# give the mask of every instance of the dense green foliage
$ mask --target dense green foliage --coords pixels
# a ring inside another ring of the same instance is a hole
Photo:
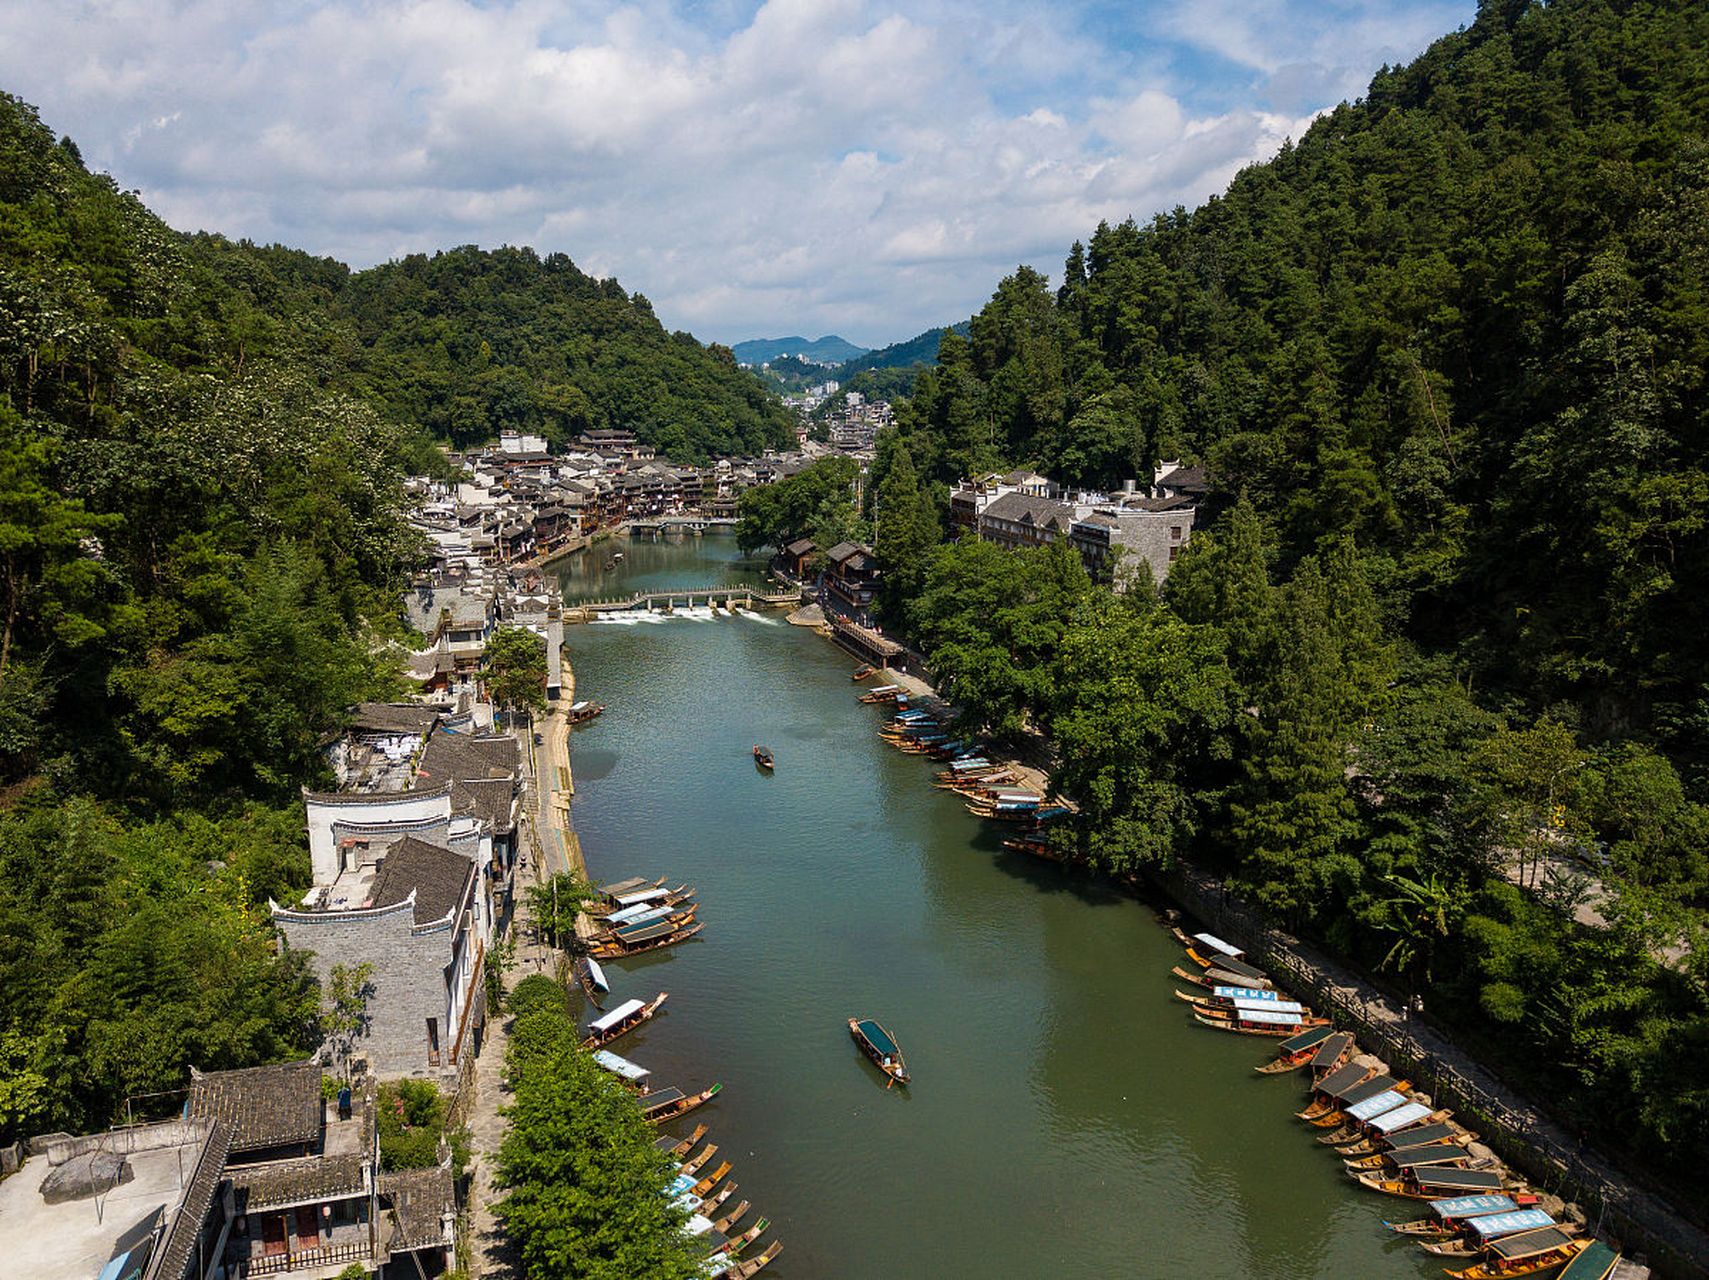
[[[545,641],[533,632],[522,627],[500,627],[488,639],[481,659],[488,696],[493,703],[514,713],[518,711],[539,712],[546,708],[547,657]]]
[[[955,325],[929,330],[912,338],[849,358],[834,371],[833,376],[839,381],[847,384],[864,372],[896,371],[913,377],[936,361],[939,346],[944,335],[952,331],[965,337],[971,322],[963,321]]]
[[[1043,730],[1057,747],[1055,783],[1082,811],[1057,837],[1116,871],[1187,855],[1225,871],[1266,912],[1376,970],[1599,1135],[1703,1186],[1699,1152],[1709,1135],[1709,654],[1709,438],[1704,373],[1709,364],[1709,12],[1696,5],[1524,0],[1482,5],[1477,20],[1314,124],[1304,137],[1198,210],[1099,230],[1070,254],[1059,290],[1025,267],[1002,283],[965,338],[948,335],[873,470],[881,490],[900,453],[935,494],[959,475],[1027,462],[1065,480],[1107,487],[1174,455],[1203,459],[1218,490],[1161,595],[1118,598],[1072,586],[1062,558],[892,539],[885,568],[925,582],[918,599],[886,598],[974,726],[1008,737]]]
[[[843,541],[859,541],[870,533],[857,508],[859,465],[851,458],[830,455],[794,474],[767,485],[744,490],[738,501],[737,543],[745,554],[767,545],[780,548],[800,537],[811,537],[823,552]]]
[[[615,281],[587,277],[562,253],[540,257],[526,247],[486,251],[467,246],[431,256],[414,255],[338,280],[334,311],[349,316],[370,371],[369,385],[393,413],[461,446],[481,443],[508,429],[542,434],[559,443],[588,428],[626,427],[664,455],[686,462],[786,445],[793,440],[791,418],[725,346],[704,347],[686,332],[666,333],[643,295],[626,295]]]
[[[408,1079],[380,1083],[375,1099],[377,1137],[382,1170],[389,1171],[437,1167],[444,1152],[459,1175],[467,1165],[470,1154],[469,1138],[465,1130],[450,1128],[447,1100],[433,1081]]]
[[[499,1150],[497,1181],[508,1193],[499,1206],[508,1236],[516,1245],[526,1280],[628,1280],[640,1276],[665,1280],[686,1280],[698,1274],[695,1244],[681,1230],[687,1214],[662,1194],[670,1172],[669,1159],[652,1144],[655,1136],[627,1089],[579,1048],[580,1035],[559,989],[554,998],[526,997],[512,1028],[505,1064],[514,1099],[506,1112],[511,1128]],[[512,1002],[536,977],[519,983]]]

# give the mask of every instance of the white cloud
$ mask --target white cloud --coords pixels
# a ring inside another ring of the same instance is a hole
[[[177,0],[169,14],[148,0],[64,6],[0,0],[0,85],[38,104],[45,118],[176,225],[289,243],[359,264],[460,243],[532,243],[648,294],[665,324],[727,341],[760,333],[835,330],[874,344],[968,315],[1019,260],[1050,269],[1096,223],[1201,200],[1367,77],[1465,16],[1471,0],[1411,7],[1400,0],[1332,0],[1327,8],[1285,0],[1208,0],[1133,14],[1131,30],[1099,29],[1093,12],[974,0],[774,0],[694,6],[651,0],[615,7],[584,0],[330,0],[286,6],[259,0]]]

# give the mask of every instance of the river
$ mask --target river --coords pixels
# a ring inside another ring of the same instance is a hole
[[[925,1280],[1190,1276],[1207,1280],[1440,1276],[1440,1263],[1381,1229],[1382,1216],[1413,1216],[1421,1206],[1361,1190],[1291,1113],[1303,1104],[1303,1078],[1255,1075],[1269,1042],[1203,1030],[1171,995],[1170,968],[1182,954],[1148,907],[1091,878],[1003,851],[996,833],[929,784],[933,765],[890,749],[875,736],[883,715],[856,702],[852,659],[817,635],[770,615],[574,625],[565,633],[580,696],[608,704],[606,714],[573,734],[574,821],[595,881],[663,875],[698,886],[703,935],[682,947],[608,967],[618,998],[671,992],[661,1016],[614,1048],[688,1091],[721,1080],[723,1093],[697,1115],[786,1250],[766,1274],[782,1280]],[[761,579],[728,537],[604,544],[560,567],[568,599]],[[881,1019],[902,1044],[915,1083],[889,1091],[849,1038],[845,1019],[855,1014]],[[775,749],[776,775],[759,774],[749,752],[756,741]]]

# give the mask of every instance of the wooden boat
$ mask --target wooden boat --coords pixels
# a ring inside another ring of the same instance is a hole
[[[863,704],[895,703],[903,693],[901,686],[892,684],[873,688],[860,695],[858,699]]]
[[[678,1172],[682,1175],[693,1176],[716,1154],[719,1149],[718,1144],[708,1143],[701,1151],[691,1158],[684,1161]]]
[[[1282,1043],[1278,1048],[1277,1060],[1254,1068],[1260,1074],[1281,1074],[1297,1070],[1314,1062],[1321,1056],[1326,1056],[1333,1065],[1339,1065],[1340,1060],[1352,1048],[1353,1040],[1351,1033],[1334,1031],[1331,1027],[1317,1026],[1306,1030]]]
[[[652,1002],[631,999],[592,1022],[581,1047],[589,1050],[601,1047],[614,1041],[652,1018],[668,997],[668,992],[661,992]]]
[[[1231,1030],[1242,1036],[1297,1036],[1306,1023],[1299,1013],[1274,1013],[1264,1008],[1236,1008],[1233,1018],[1215,1019],[1199,1008],[1195,1008],[1192,1019],[1203,1027],[1212,1027],[1216,1030]]]
[[[1350,1169],[1377,1169],[1396,1168],[1437,1153],[1458,1153],[1465,1158],[1470,1158],[1464,1143],[1436,1138],[1436,1133],[1442,1129],[1454,1132],[1453,1127],[1445,1122],[1422,1126],[1425,1141],[1410,1143],[1367,1154],[1343,1158],[1343,1165]]]
[[[617,921],[618,917],[608,917],[598,926],[599,931],[592,940],[598,942],[626,940],[646,932],[663,923],[678,927],[691,923],[698,910],[698,903],[690,901],[672,906],[649,907],[646,911]]]
[[[757,766],[764,770],[773,770],[775,766],[775,758],[773,753],[769,748],[755,744],[752,749],[752,753]]]
[[[708,1127],[700,1123],[688,1137],[680,1140],[667,1136],[659,1138],[655,1144],[658,1149],[673,1158],[685,1156],[703,1139],[708,1131]]]
[[[1334,1074],[1314,1089],[1314,1098],[1319,1099],[1297,1114],[1297,1118],[1325,1127],[1341,1124],[1343,1109],[1383,1092],[1394,1090],[1398,1082],[1389,1076],[1376,1073],[1371,1068],[1363,1068],[1362,1076]],[[1335,1088],[1328,1087],[1333,1081]]]
[[[1272,985],[1263,971],[1237,958],[1219,955],[1209,960],[1190,948],[1186,954],[1205,971],[1229,974],[1246,979],[1250,982],[1262,980],[1265,986]]]
[[[1376,1172],[1390,1179],[1403,1177],[1407,1171],[1446,1168],[1477,1168],[1482,1164],[1465,1149],[1455,1145],[1433,1144],[1397,1159],[1381,1156],[1364,1158],[1376,1163],[1359,1167],[1347,1167],[1348,1176],[1355,1178],[1366,1172]]]
[[[875,1020],[850,1017],[847,1023],[851,1035],[861,1049],[888,1078],[887,1087],[893,1083],[909,1083],[909,1078],[902,1052],[892,1036]]]
[[[1349,1063],[1331,1071],[1314,1082],[1310,1101],[1305,1108],[1295,1114],[1298,1119],[1310,1121],[1336,1108],[1344,1095],[1376,1075],[1373,1068],[1357,1063]]]
[[[568,724],[572,726],[584,723],[600,716],[606,710],[605,705],[583,700],[572,704],[566,711],[566,719]]]
[[[733,1256],[738,1255],[770,1227],[769,1219],[762,1217],[740,1235],[732,1238],[714,1250],[712,1256],[726,1253]],[[727,1228],[715,1223],[715,1229],[727,1233]],[[739,1220],[740,1214],[735,1214],[733,1220]]]
[[[1384,1221],[1383,1226],[1394,1232],[1420,1238],[1445,1238],[1459,1232],[1467,1222],[1479,1216],[1511,1212],[1521,1207],[1516,1198],[1503,1194],[1479,1194],[1432,1201],[1430,1205],[1431,1216],[1402,1222]]]
[[[731,1228],[752,1208],[751,1201],[744,1200],[728,1213],[713,1221],[714,1230],[721,1234],[727,1235]],[[733,1242],[727,1241],[714,1252],[727,1248]],[[705,1214],[704,1204],[701,1212]]]
[[[1211,970],[1200,973],[1174,966],[1171,971],[1173,976],[1183,981],[1209,989],[1220,985],[1243,986],[1256,990],[1274,990],[1273,985],[1266,979],[1254,979],[1222,970]]]
[[[1621,1261],[1621,1254],[1605,1243],[1593,1240],[1588,1243],[1556,1278],[1556,1280],[1607,1280]]]
[[[1338,1148],[1368,1135],[1393,1137],[1398,1145],[1409,1145],[1409,1131],[1425,1126],[1448,1121],[1454,1113],[1446,1109],[1432,1111],[1427,1104],[1415,1100],[1391,1107],[1373,1116],[1351,1117],[1334,1133],[1316,1138],[1320,1144]],[[1370,1111],[1389,1103],[1371,1100]]]
[[[727,1159],[719,1166],[717,1170],[694,1185],[691,1192],[697,1197],[703,1196],[708,1192],[729,1173],[733,1166]]]
[[[699,1210],[704,1214],[708,1214],[716,1209],[726,1202],[737,1189],[738,1185],[732,1180],[724,1183],[718,1191],[704,1199]]]
[[[1492,1171],[1434,1167],[1403,1171],[1396,1177],[1386,1177],[1379,1173],[1369,1172],[1358,1174],[1355,1180],[1369,1189],[1404,1198],[1434,1200],[1449,1196],[1480,1194],[1501,1194],[1508,1190],[1501,1175]]]
[[[604,1007],[601,996],[610,992],[610,987],[603,970],[597,961],[588,956],[583,956],[576,959],[573,970],[576,981],[595,1008],[603,1011]]]
[[[1570,1261],[1589,1247],[1591,1240],[1584,1238],[1574,1238],[1558,1227],[1546,1227],[1537,1230],[1506,1237],[1489,1242],[1484,1251],[1483,1261],[1462,1270],[1448,1270],[1447,1274],[1457,1280],[1494,1280],[1552,1269]]]
[[[1401,1147],[1423,1145],[1430,1143],[1451,1143],[1464,1146],[1475,1140],[1477,1135],[1445,1120],[1425,1123],[1392,1134],[1372,1133],[1353,1143],[1336,1147],[1337,1154],[1346,1157],[1364,1156],[1393,1150]]]
[[[663,877],[657,882],[618,896],[622,900],[604,899],[590,904],[583,909],[591,916],[603,919],[626,918],[625,913],[638,913],[651,907],[680,904],[694,897],[696,891],[693,886],[683,884],[667,889]]]
[[[1550,1227],[1557,1227],[1570,1236],[1578,1235],[1577,1226],[1557,1223],[1550,1214],[1538,1208],[1525,1208],[1498,1214],[1480,1216],[1466,1221],[1459,1237],[1439,1242],[1418,1242],[1423,1250],[1436,1256],[1456,1258],[1474,1258],[1483,1254],[1487,1245],[1496,1239]]]
[[[676,928],[667,923],[657,926],[665,932],[641,938],[619,939],[597,942],[591,947],[591,955],[601,959],[619,958],[636,955],[674,945],[687,940],[700,932],[704,926],[697,922],[685,928]]]
[[[714,1084],[694,1095],[684,1094],[682,1090],[674,1087],[666,1087],[643,1097],[641,1101],[643,1116],[649,1123],[657,1124],[687,1113],[699,1107],[716,1095],[721,1089],[721,1084]]]
[[[858,682],[867,678],[876,673],[876,669],[870,665],[862,665],[853,672],[851,676],[851,681]]]
[[[594,893],[604,902],[614,905],[626,896],[646,890],[662,888],[666,882],[666,876],[651,881],[638,877],[633,877],[614,883],[597,887]]]
[[[757,1274],[773,1261],[782,1252],[782,1243],[774,1241],[765,1251],[750,1260],[736,1261],[727,1267],[717,1268],[709,1273],[708,1280],[747,1280]]]
[[[1408,1103],[1404,1092],[1411,1082],[1382,1076],[1365,1082],[1344,1098],[1339,1106],[1308,1121],[1313,1126],[1324,1130],[1347,1131],[1347,1136],[1333,1138],[1324,1145],[1335,1145],[1353,1140],[1362,1131],[1359,1123]]]

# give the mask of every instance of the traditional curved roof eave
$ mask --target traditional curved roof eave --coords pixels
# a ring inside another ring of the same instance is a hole
[[[393,805],[435,798],[450,791],[450,781],[437,786],[396,792],[372,793],[359,793],[337,792],[330,793],[314,792],[305,787],[301,791],[306,803],[335,806],[348,805]]]
[[[339,910],[305,911],[282,907],[275,900],[269,899],[270,916],[276,923],[283,922],[311,924],[323,924],[365,919],[377,919],[406,912],[413,918],[415,895],[414,890],[400,902],[381,907],[355,908]]]

